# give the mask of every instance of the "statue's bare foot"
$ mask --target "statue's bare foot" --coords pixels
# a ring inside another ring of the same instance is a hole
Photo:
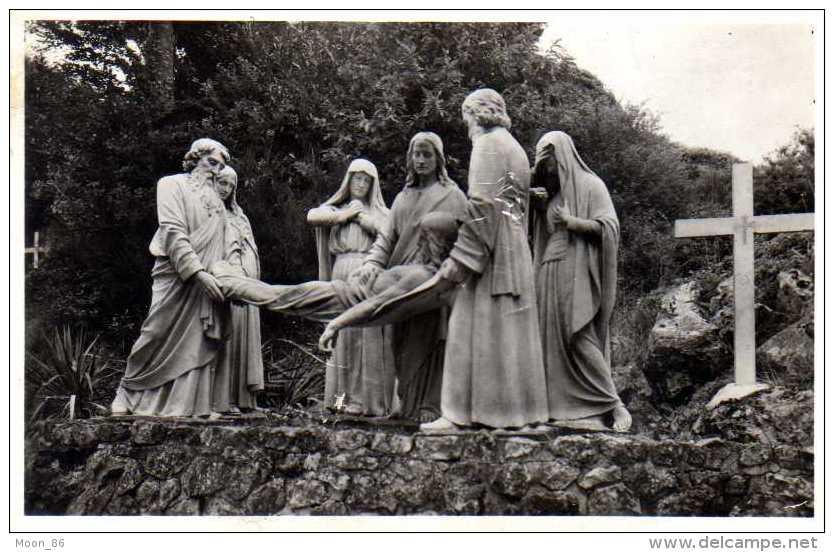
[[[626,432],[631,428],[632,422],[632,417],[626,408],[621,403],[612,410],[613,420],[613,429],[618,432]]]
[[[452,431],[458,430],[458,426],[452,422],[441,416],[441,417],[431,422],[425,423],[421,423],[420,427],[420,431],[425,432]]]
[[[223,417],[222,413],[216,411],[212,411],[206,418],[208,420],[218,420],[222,418]]]

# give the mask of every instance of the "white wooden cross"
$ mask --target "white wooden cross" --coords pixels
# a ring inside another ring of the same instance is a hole
[[[39,253],[45,253],[47,248],[39,246],[39,232],[35,231],[34,236],[33,247],[25,248],[25,254],[33,253],[33,267],[38,269],[39,261]]]
[[[733,235],[733,245],[735,330],[734,335],[734,358],[735,382],[721,389],[706,407],[710,409],[729,399],[741,398],[766,388],[765,384],[756,383],[755,355],[754,256],[753,233],[765,233],[810,231],[814,230],[814,213],[753,216],[753,188],[752,165],[748,163],[733,164],[732,180],[733,216],[726,218],[675,220],[674,238],[682,238]]]

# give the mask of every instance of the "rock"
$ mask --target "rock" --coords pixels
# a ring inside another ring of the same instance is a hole
[[[148,453],[143,463],[143,467],[145,472],[159,479],[167,479],[180,473],[189,463],[194,457],[188,453],[186,448],[171,446],[164,446]]]
[[[706,486],[700,486],[695,488],[687,489],[681,492],[665,497],[659,501],[655,512],[660,515],[689,515],[693,516],[712,515],[725,515],[720,512],[720,507],[716,504],[720,502],[716,490]]]
[[[549,462],[532,462],[525,464],[531,476],[531,482],[539,484],[551,491],[556,491],[565,489],[571,485],[578,478],[581,473],[579,469],[561,461]]]
[[[587,506],[587,513],[591,515],[637,515],[641,514],[640,503],[634,495],[626,486],[621,483],[598,488],[592,491],[588,499]]]
[[[540,488],[536,488],[527,493],[521,502],[521,508],[524,513],[542,515],[575,515],[580,513],[580,502],[576,495],[572,493],[557,491],[555,492]]]
[[[460,436],[441,436],[421,435],[416,438],[416,450],[419,455],[435,460],[458,460],[462,457],[463,443],[464,439]]]
[[[328,484],[331,489],[331,498],[333,498],[341,500],[346,491],[350,490],[351,482],[351,478],[349,475],[341,473],[337,470],[333,469],[327,469],[325,470],[319,470],[315,475],[318,480]]]
[[[741,401],[723,404],[706,414],[703,419],[706,432],[721,435],[724,440],[745,443],[757,442],[769,446],[788,445],[799,448],[811,446],[813,442],[814,406],[814,391],[800,391],[781,388],[773,388]]]
[[[598,452],[594,443],[589,438],[579,435],[569,435],[556,438],[550,444],[550,449],[553,455],[558,458],[563,458],[572,464],[582,466],[596,460],[598,456]]]
[[[172,515],[200,515],[200,505],[198,500],[193,498],[182,498],[169,507],[165,514]]]
[[[782,380],[804,383],[807,388],[812,384],[814,375],[814,346],[813,327],[809,333],[807,326],[813,322],[804,319],[787,327],[769,339],[757,348],[756,354],[757,368],[764,374],[770,373],[777,381]]]
[[[612,368],[612,378],[619,396],[626,407],[632,415],[634,422],[633,428],[638,429],[641,425],[658,418],[658,413],[654,405],[653,392],[645,374],[633,362],[625,365],[616,366]]]
[[[328,492],[326,486],[319,481],[311,479],[299,479],[294,482],[289,492],[290,496],[288,507],[293,510],[301,510],[322,504],[328,497]]]
[[[285,481],[281,479],[273,479],[253,491],[247,499],[245,503],[245,511],[251,515],[269,515],[278,513],[285,507],[286,501]]]
[[[64,422],[55,425],[52,430],[52,438],[60,444],[66,447],[79,448],[87,448],[94,447],[98,442],[98,437],[95,425],[87,423],[78,423],[76,424]]]
[[[178,480],[174,479],[170,479],[163,482],[160,487],[159,502],[161,508],[164,509],[168,507],[176,499],[180,496],[181,490],[181,486]]]
[[[137,426],[123,421],[76,422],[44,423],[27,439],[25,454],[25,508],[27,514],[164,515],[381,514],[385,515],[426,514],[589,514],[593,515],[646,514],[715,516],[740,515],[808,516],[813,514],[813,392],[776,387],[760,395],[724,404],[709,413],[699,405],[703,435],[661,440],[646,436],[622,434],[568,434],[543,442],[558,429],[535,435],[497,434],[479,430],[440,436],[398,434],[390,427],[344,431],[332,440],[329,426],[294,427],[186,424],[182,420],[153,422],[166,426],[165,438],[159,443],[152,423]],[[121,436],[118,440],[94,443],[71,435]],[[85,448],[67,447],[65,442],[83,442]],[[101,428],[106,425],[125,428],[123,432]]]
[[[680,444],[672,441],[660,441],[651,449],[650,458],[654,465],[659,466],[673,467],[679,464],[684,454],[684,451]]]
[[[211,495],[220,490],[225,486],[228,479],[228,467],[221,461],[202,457],[198,457],[186,470],[181,477],[183,490],[187,496],[194,497],[199,497]]]
[[[485,485],[463,486],[451,485],[444,488],[444,499],[446,506],[446,510],[453,513],[461,514],[476,515],[482,513],[482,501],[485,491]]]
[[[530,472],[524,464],[518,463],[506,463],[506,464],[498,466],[491,483],[493,488],[499,493],[511,497],[520,497],[524,495],[532,479]]]
[[[365,450],[357,450],[337,454],[328,459],[329,464],[337,468],[348,471],[357,470],[374,470],[378,468],[380,464],[380,460],[376,457],[371,455]]]
[[[736,474],[730,477],[726,483],[725,488],[725,494],[735,497],[738,496],[742,496],[746,494],[749,486],[749,478],[743,475]]]
[[[319,469],[319,466],[322,461],[322,453],[314,453],[304,458],[303,463],[303,469],[307,471],[315,471]]]
[[[511,437],[503,440],[503,458],[510,460],[528,458],[534,455],[534,453],[544,448],[541,443],[530,439],[519,437]]]
[[[787,445],[781,445],[774,448],[774,455],[777,462],[784,468],[792,470],[813,471],[814,455],[812,451],[807,451],[803,449]]]
[[[768,473],[761,477],[753,478],[750,484],[750,489],[746,498],[735,505],[730,514],[734,516],[760,515],[771,516],[814,516],[814,500],[813,487],[811,481],[805,478],[774,473]]]
[[[112,515],[137,515],[141,512],[135,498],[129,495],[115,495],[109,502],[104,513]]]
[[[813,308],[814,288],[814,279],[796,268],[791,270],[779,272],[777,276],[778,287],[777,296],[777,306],[780,311],[794,318],[800,316],[810,308]]]
[[[146,514],[153,514],[160,513],[165,510],[159,505],[160,485],[156,480],[150,479],[145,481],[137,488],[136,497],[141,513]]]
[[[387,454],[402,455],[409,453],[413,449],[414,443],[414,437],[402,435],[381,433],[377,433],[374,437],[371,446],[372,450]]]
[[[107,512],[106,508],[114,494],[115,488],[115,483],[110,483],[100,487],[96,485],[88,487],[74,500],[69,505],[66,513],[72,515],[100,515]]]
[[[767,463],[772,456],[771,447],[758,443],[754,443],[743,448],[739,457],[739,464],[743,466],[756,466]]]
[[[143,475],[140,468],[139,463],[135,460],[129,458],[123,459],[114,460],[113,469],[121,472],[115,490],[117,496],[125,494],[136,488],[143,481]]]
[[[206,504],[203,515],[211,515],[215,516],[220,515],[242,515],[246,513],[241,507],[230,502],[223,498],[217,497],[209,499]]]
[[[731,355],[719,337],[719,327],[704,317],[696,303],[699,293],[695,282],[691,281],[666,291],[661,299],[661,308],[649,336],[647,357],[643,372],[648,381],[661,395],[656,399],[676,405],[689,399],[697,384],[711,380],[719,373],[732,365]]]
[[[167,427],[162,423],[151,421],[137,421],[132,426],[131,431],[133,442],[140,445],[157,444],[164,442],[167,435]]]
[[[329,439],[331,447],[336,450],[353,450],[367,446],[369,439],[368,435],[364,432],[356,430],[346,430],[342,431],[336,431],[331,434]]]
[[[244,462],[238,461],[225,470],[226,474],[225,481],[222,492],[224,496],[233,500],[238,501],[244,499],[257,484],[264,480],[270,471],[268,463],[265,464],[264,460],[254,460],[250,462]]]
[[[621,480],[622,474],[621,468],[617,466],[601,466],[591,470],[578,479],[577,484],[581,489],[589,490],[600,485],[613,483]]]
[[[673,493],[680,487],[677,480],[670,469],[656,467],[650,462],[643,462],[629,467],[623,474],[623,480],[627,483],[629,488],[635,489],[638,496],[642,499],[647,501],[654,502],[662,497]]]
[[[706,320],[701,314],[695,303],[698,297],[698,292],[695,282],[688,282],[666,292],[661,299],[661,310],[650,333],[650,348],[656,352],[670,351],[679,352],[696,352],[711,340],[717,328]]]

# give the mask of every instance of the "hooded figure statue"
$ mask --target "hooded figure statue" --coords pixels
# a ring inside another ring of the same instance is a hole
[[[338,190],[319,207],[308,211],[308,222],[315,226],[320,280],[347,280],[349,275],[364,262],[380,230],[386,223],[390,213],[383,199],[376,165],[365,159],[355,159],[349,166]],[[389,414],[393,407],[394,393],[394,365],[387,328],[348,328],[341,333],[332,358],[327,367],[325,381],[325,407],[332,408],[339,403],[345,404],[345,413],[357,415],[382,416]]]
[[[619,222],[605,184],[581,159],[570,136],[559,130],[545,133],[538,143],[533,173],[534,183],[547,191],[547,200],[534,210],[533,229],[534,263],[540,327],[547,382],[549,418],[553,420],[573,420],[613,413],[615,430],[626,431],[632,420],[618,397],[611,375],[609,327],[616,294]]]

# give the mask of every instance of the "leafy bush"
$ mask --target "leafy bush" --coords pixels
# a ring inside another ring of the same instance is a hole
[[[68,325],[58,330],[51,336],[43,336],[41,345],[36,352],[27,351],[26,375],[27,397],[27,411],[31,412],[30,419],[45,418],[87,418],[92,416],[106,414],[109,410],[102,402],[112,398],[112,389],[122,372],[113,368],[112,360],[104,355],[97,336],[91,339],[84,331],[74,332]]]
[[[623,222],[623,283],[641,290],[654,288],[667,271],[668,225],[685,207],[678,202],[689,182],[682,149],[661,134],[658,120],[640,106],[621,106],[594,76],[577,67],[567,52],[555,46],[542,54],[538,42],[544,25],[535,23],[233,23],[37,22],[28,29],[40,37],[47,53],[59,48],[71,53],[53,64],[36,55],[27,58],[27,206],[33,228],[48,226],[50,251],[40,269],[29,272],[27,314],[52,325],[70,323],[104,332],[106,339],[128,344],[135,336],[150,299],[150,258],[146,249],[155,229],[154,184],[163,175],[179,172],[181,156],[195,137],[212,136],[228,145],[241,180],[238,199],[251,219],[266,281],[293,283],[316,276],[314,236],[304,219],[306,210],[326,199],[337,186],[351,157],[366,156],[378,165],[388,203],[404,184],[407,142],[417,130],[433,130],[444,138],[451,177],[465,188],[470,144],[459,112],[464,95],[484,85],[498,89],[506,98],[515,134],[531,156],[537,138],[547,130],[560,129],[571,134],[584,158],[608,184]],[[175,51],[166,50],[160,36],[174,37]],[[647,257],[649,252],[664,255],[660,265]]]

